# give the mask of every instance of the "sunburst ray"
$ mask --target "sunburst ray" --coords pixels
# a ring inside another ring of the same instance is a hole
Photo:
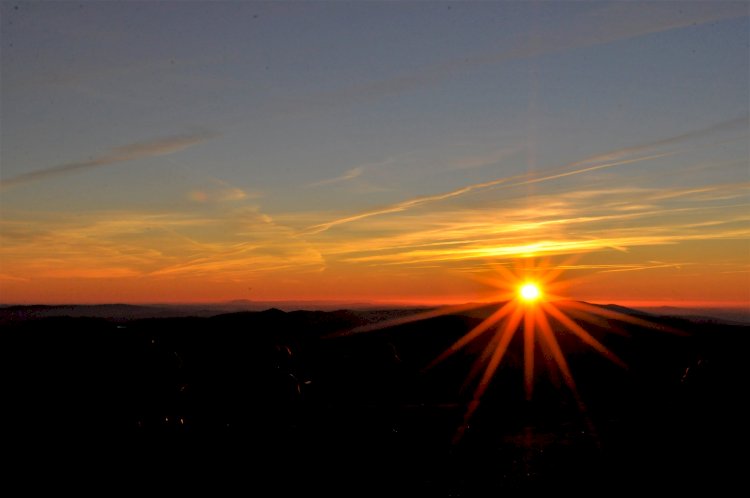
[[[566,291],[575,279],[561,279],[563,274],[577,257],[573,257],[554,267],[548,258],[537,265],[531,257],[515,262],[511,268],[504,264],[491,265],[498,278],[473,277],[496,288],[497,303],[481,302],[447,306],[355,328],[330,336],[335,337],[379,330],[442,316],[461,313],[492,305],[498,306],[494,311],[449,346],[422,369],[423,373],[435,367],[487,333],[491,335],[473,363],[460,389],[461,393],[474,384],[473,391],[454,439],[458,441],[463,435],[506,354],[517,332],[521,333],[524,393],[527,401],[532,400],[536,374],[535,355],[537,346],[542,349],[548,370],[555,376],[558,372],[567,388],[572,394],[581,411],[585,412],[584,404],[577,390],[572,370],[557,337],[553,323],[565,329],[584,344],[624,370],[628,365],[603,343],[584,328],[580,322],[592,323],[600,330],[619,332],[616,323],[620,322],[654,330],[681,333],[680,331],[639,317],[564,297]]]

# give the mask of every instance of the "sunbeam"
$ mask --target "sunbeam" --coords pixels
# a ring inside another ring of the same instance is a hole
[[[537,369],[535,359],[537,347],[541,349],[549,375],[559,376],[574,398],[580,410],[585,412],[585,406],[578,392],[572,371],[556,333],[557,327],[569,332],[582,343],[622,369],[628,369],[627,364],[578,322],[583,321],[602,329],[619,333],[616,322],[625,322],[640,327],[675,333],[681,332],[647,320],[588,303],[572,300],[564,297],[573,280],[560,278],[574,257],[556,266],[548,258],[538,263],[532,258],[524,258],[511,267],[498,264],[492,266],[497,278],[477,278],[497,290],[497,307],[494,311],[463,335],[425,366],[422,372],[427,372],[487,334],[491,334],[486,345],[476,357],[460,390],[473,389],[464,413],[462,422],[454,437],[454,444],[462,438],[500,366],[514,337],[521,331],[523,367],[523,384],[525,400],[532,401]],[[458,314],[489,305],[486,303],[468,303],[444,307],[363,326],[329,336],[336,337],[374,331],[447,315]]]

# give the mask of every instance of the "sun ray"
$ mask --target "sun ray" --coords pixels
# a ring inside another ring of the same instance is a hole
[[[471,400],[464,415],[463,421],[458,430],[453,442],[457,442],[462,436],[467,426],[469,421],[478,407],[479,403],[507,350],[511,340],[515,334],[523,314],[521,308],[516,308],[508,321],[503,326],[499,343],[497,347],[493,352],[482,377],[479,382]]]
[[[546,344],[550,350],[560,372],[577,405],[579,410],[584,416],[585,423],[594,440],[598,446],[600,442],[597,432],[592,420],[588,417],[585,404],[577,389],[575,381],[567,361],[545,314],[540,312],[537,316],[540,331],[541,343]]]
[[[584,329],[572,320],[551,303],[543,302],[541,304],[545,311],[572,332],[584,342],[598,351],[609,360],[627,370],[627,365],[604,345],[592,336]]]
[[[548,258],[537,264],[533,257],[515,261],[510,269],[506,264],[493,263],[489,265],[500,276],[494,280],[472,274],[472,277],[496,289],[495,302],[476,302],[430,309],[410,315],[354,328],[331,336],[336,337],[373,331],[433,318],[491,306],[498,306],[494,311],[454,342],[421,370],[425,373],[487,333],[491,334],[482,350],[478,354],[460,388],[460,394],[476,381],[471,397],[466,406],[462,422],[456,431],[454,443],[461,439],[508,350],[513,338],[522,330],[521,349],[524,393],[526,401],[532,400],[537,370],[535,359],[538,345],[545,360],[544,364],[552,376],[560,375],[565,386],[569,389],[586,421],[592,435],[596,432],[585,412],[585,407],[577,389],[570,366],[555,332],[554,322],[613,363],[624,369],[628,368],[627,364],[582,326],[581,322],[591,323],[601,330],[622,334],[615,322],[623,322],[661,331],[680,332],[662,324],[652,323],[645,319],[565,297],[571,284],[580,279],[560,279],[563,273],[577,257],[572,257],[555,267]]]
[[[524,330],[523,334],[524,354],[524,386],[526,399],[530,400],[533,392],[534,370],[534,322],[533,309],[527,308],[524,313]]]
[[[513,316],[513,320],[509,321],[502,331],[500,340],[490,359],[483,375],[478,384],[474,397],[478,399],[483,395],[487,388],[504,355],[520,321],[520,313]]]
[[[503,345],[503,341],[510,341],[514,335],[519,325],[523,315],[521,308],[517,307],[512,308],[512,314],[508,321],[498,325],[497,332],[494,336],[491,341],[483,351],[482,354],[474,363],[471,370],[462,386],[463,391],[470,383],[478,375],[482,368],[495,352],[500,348],[507,348],[507,344]]]
[[[556,281],[565,270],[565,268],[572,264],[580,258],[580,255],[573,255],[565,260],[560,264],[553,267],[550,259],[547,258],[544,265],[540,265],[544,270],[540,272],[540,275],[539,279],[542,284],[546,286],[555,281]]]
[[[602,316],[602,317],[625,322],[645,328],[655,329],[666,332],[679,335],[684,335],[684,332],[674,328],[629,315],[586,303],[577,301],[570,301],[565,303],[566,307],[574,308],[590,314]]]
[[[513,310],[513,302],[508,302],[458,340],[430,363],[425,369],[429,369],[441,362],[479,336],[499,321]]]
[[[585,312],[578,308],[570,306],[566,306],[565,303],[558,303],[560,307],[565,309],[565,313],[575,320],[582,320],[599,328],[606,329],[611,332],[619,335],[628,337],[632,335],[617,327],[612,326],[611,322],[603,317],[591,313]]]
[[[498,325],[490,340],[479,356],[473,362],[470,370],[461,385],[460,390],[461,393],[465,392],[472,384],[483,369],[496,349],[503,335],[502,333],[503,327],[502,323]]]
[[[328,338],[332,338],[374,331],[438,317],[471,310],[479,308],[488,304],[486,303],[466,303],[456,305],[442,306],[438,308],[402,317],[382,321],[357,327],[343,331],[332,333],[324,337]]]
[[[537,313],[535,317],[540,331],[540,336],[549,349],[556,364],[563,377],[563,379],[568,388],[573,392],[574,396],[578,399],[578,394],[574,379],[567,362],[551,327],[551,326],[544,313]]]
[[[540,348],[541,355],[550,379],[555,386],[561,386],[563,383],[560,378],[560,373],[556,363],[553,358],[552,352],[545,340],[539,340],[538,344]]]

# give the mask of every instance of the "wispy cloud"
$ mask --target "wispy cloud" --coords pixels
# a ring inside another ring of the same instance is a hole
[[[306,233],[311,234],[318,233],[329,229],[335,226],[379,215],[403,211],[418,206],[428,203],[447,199],[465,194],[474,190],[485,188],[503,183],[507,181],[506,179],[500,179],[464,187],[449,192],[428,196],[419,197],[400,202],[389,206],[364,212],[313,226],[308,229]]]
[[[108,211],[87,213],[76,216],[52,213],[12,213],[12,221],[0,220],[0,259],[8,265],[2,269],[7,278],[119,278],[136,277],[144,279],[167,277],[201,278],[207,281],[241,279],[286,268],[295,272],[318,271],[325,265],[321,255],[311,244],[295,237],[291,230],[274,222],[271,217],[255,208],[239,208],[178,212]]]
[[[408,199],[386,206],[343,217],[308,227],[305,234],[313,234],[323,232],[335,226],[357,221],[375,216],[399,212],[427,204],[465,195],[480,190],[497,187],[509,188],[549,181],[604,169],[666,157],[679,153],[688,148],[695,148],[694,140],[709,137],[723,137],[725,132],[732,132],[748,129],[748,116],[746,115],[698,130],[692,131],[638,146],[625,148],[597,155],[556,168],[535,173],[518,175],[465,186],[448,192]],[[670,149],[669,146],[677,146]]]
[[[326,179],[308,184],[307,187],[316,187],[338,183],[343,182],[354,179],[359,177],[363,174],[365,170],[365,166],[359,166],[349,170],[343,174],[339,176],[332,178]]]
[[[750,215],[745,214],[750,201],[746,184],[722,184],[699,190],[688,188],[630,188],[592,189],[560,194],[540,194],[527,197],[529,209],[510,197],[476,208],[421,209],[395,217],[385,217],[350,227],[344,238],[332,233],[318,242],[317,246],[330,262],[343,261],[349,264],[379,265],[399,265],[411,268],[432,264],[451,265],[530,255],[549,255],[614,250],[627,253],[631,247],[668,245],[691,241],[742,239],[750,237]],[[626,267],[632,269],[664,268],[675,263],[668,261],[651,264],[639,264]],[[621,209],[636,194],[640,205],[630,210]],[[601,270],[620,269],[625,267],[607,268]]]
[[[664,263],[660,264],[636,265],[635,264],[621,265],[617,268],[613,268],[600,270],[600,273],[624,272],[629,271],[639,271],[663,268],[674,268],[681,269],[682,267],[689,266],[693,265],[695,263]]]
[[[67,163],[18,175],[7,179],[0,180],[0,187],[5,188],[48,178],[119,163],[172,154],[183,150],[189,147],[206,141],[216,136],[216,133],[200,132],[202,133],[185,134],[133,143],[123,146],[114,148],[109,151],[87,160]]]
[[[214,179],[213,186],[204,188],[191,190],[188,194],[188,198],[194,202],[203,203],[218,203],[238,201],[250,198],[257,198],[261,195],[256,192],[249,193],[240,188],[231,185],[226,182]]]

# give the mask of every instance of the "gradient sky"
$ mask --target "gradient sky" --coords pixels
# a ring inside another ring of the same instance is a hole
[[[749,2],[738,2],[441,2],[61,1],[3,1],[0,5],[1,114],[0,197],[0,303],[180,302],[185,301],[320,299],[450,302],[492,298],[481,279],[492,278],[494,265],[515,265],[520,258],[548,258],[574,280],[569,297],[597,302],[750,305]]]

